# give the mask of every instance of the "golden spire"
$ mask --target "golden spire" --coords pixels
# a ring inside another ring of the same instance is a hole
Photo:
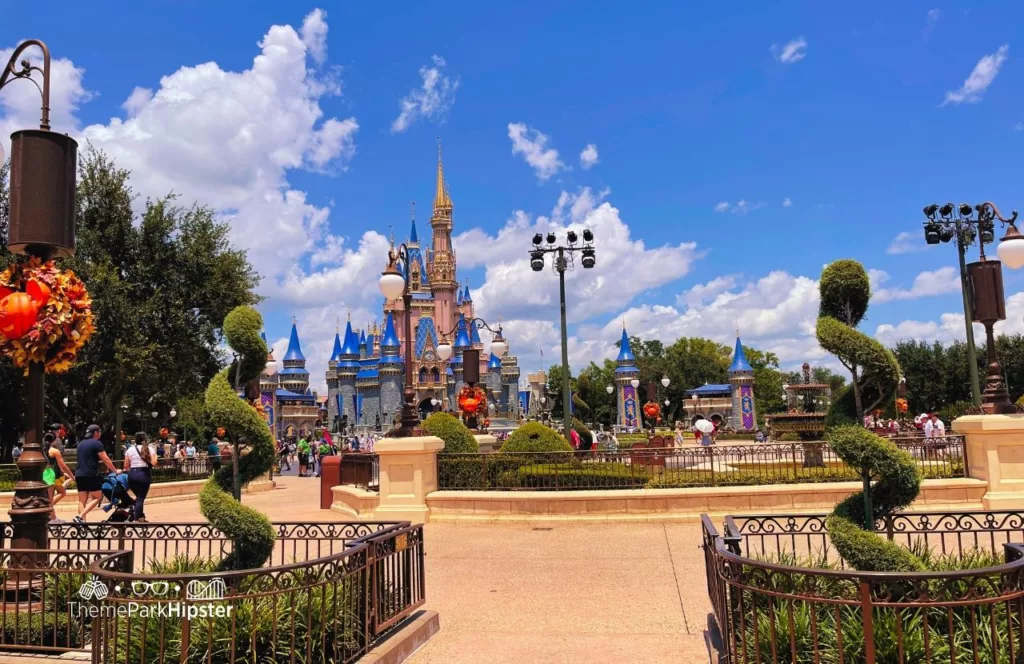
[[[442,209],[450,209],[452,205],[448,190],[444,178],[442,158],[441,143],[439,136],[437,139],[438,151],[438,156],[437,175],[434,208],[435,212]]]

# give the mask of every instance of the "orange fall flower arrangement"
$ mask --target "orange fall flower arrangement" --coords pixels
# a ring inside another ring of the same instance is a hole
[[[0,273],[0,352],[9,357],[15,365],[26,372],[32,362],[42,363],[47,373],[64,373],[73,365],[79,351],[95,330],[91,306],[92,302],[84,283],[70,270],[62,270],[52,261],[45,261],[34,256],[26,261],[18,261]]]

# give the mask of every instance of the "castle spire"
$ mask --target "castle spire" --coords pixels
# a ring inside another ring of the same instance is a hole
[[[411,227],[409,239],[409,244],[418,244],[418,238],[416,225],[415,218],[415,204],[414,200],[411,204]]]
[[[293,322],[290,334],[289,343],[285,355],[283,359],[291,361],[300,361],[305,362],[305,358],[301,350],[296,324],[293,317]]]
[[[737,335],[735,344],[733,360],[728,370],[730,375],[741,373],[751,373],[753,370],[747,359],[737,330]]]
[[[437,138],[438,156],[437,171],[436,188],[434,206],[435,213],[441,210],[451,210],[452,204],[444,177],[442,158],[441,142],[440,137]]]

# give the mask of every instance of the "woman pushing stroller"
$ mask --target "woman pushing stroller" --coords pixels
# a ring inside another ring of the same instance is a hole
[[[134,440],[125,453],[124,468],[128,474],[128,489],[136,496],[131,516],[134,522],[146,522],[144,510],[144,503],[152,482],[152,469],[158,462],[155,447],[148,442],[147,433],[140,432],[135,435]]]

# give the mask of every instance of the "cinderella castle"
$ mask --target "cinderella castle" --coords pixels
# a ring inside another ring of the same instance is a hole
[[[385,303],[383,329],[376,323],[361,331],[348,322],[343,333],[336,333],[326,375],[328,389],[325,424],[337,431],[342,420],[350,426],[388,427],[399,418],[404,387],[405,340],[399,337],[407,315],[411,317],[413,364],[413,386],[422,418],[435,410],[456,410],[457,395],[464,385],[463,352],[468,349],[479,349],[479,385],[487,391],[491,417],[517,417],[519,408],[519,368],[517,359],[506,351],[502,357],[483,353],[483,344],[477,326],[471,323],[475,315],[469,286],[458,283],[456,268],[456,255],[452,245],[453,205],[445,178],[439,149],[433,212],[430,221],[432,233],[430,247],[421,248],[414,217],[407,242],[409,261],[402,274],[409,281],[412,294],[411,311],[405,311],[402,300]],[[264,399],[272,393],[281,421],[275,429],[282,432],[289,426],[284,415],[293,410],[311,413],[315,400],[308,389],[309,377],[294,323],[280,372],[266,375],[262,383]],[[452,344],[453,354],[446,362],[438,356],[437,347],[443,340]],[[305,422],[290,423],[302,431]]]

